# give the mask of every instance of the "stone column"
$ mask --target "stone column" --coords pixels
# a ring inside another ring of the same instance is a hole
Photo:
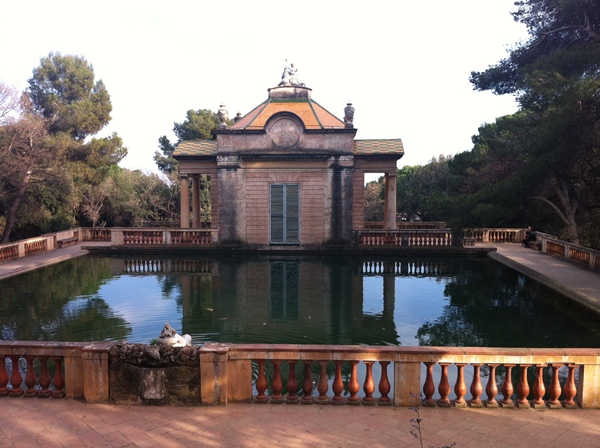
[[[201,228],[200,219],[200,209],[201,211],[200,202],[200,175],[193,175],[192,180],[192,228]]]
[[[217,175],[215,170],[211,175],[210,179],[211,183],[210,185],[211,205],[210,213],[211,215],[211,229],[217,229],[219,225],[219,203],[218,180]],[[213,237],[213,242],[217,242],[216,241]]]
[[[386,192],[385,199],[384,227],[384,229],[389,230],[396,230],[396,201],[397,203],[396,194],[396,174],[389,173],[385,175]]]
[[[181,193],[180,191],[181,203],[180,208],[181,224],[181,228],[189,228],[190,225],[189,221],[189,180],[187,175],[180,175],[180,185]]]

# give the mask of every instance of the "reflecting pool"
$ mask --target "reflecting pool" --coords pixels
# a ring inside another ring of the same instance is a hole
[[[84,256],[0,282],[0,339],[7,340],[82,341],[115,340],[148,343],[157,337],[167,321],[181,334],[188,333],[196,344],[207,342],[405,345],[528,347],[600,347],[600,316],[584,309],[525,276],[485,258],[424,259],[339,257],[275,257],[149,258]]]

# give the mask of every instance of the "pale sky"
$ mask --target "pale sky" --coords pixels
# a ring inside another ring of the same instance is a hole
[[[524,26],[515,23],[509,12],[514,10],[514,0],[482,0],[376,1],[353,0],[253,1],[243,0],[215,1],[183,0],[161,1],[4,0],[1,10],[0,81],[24,90],[33,70],[51,52],[84,56],[92,65],[97,79],[103,79],[113,104],[112,121],[100,135],[118,132],[129,152],[120,166],[156,172],[153,156],[160,136],[166,135],[174,142],[173,122],[183,122],[188,109],[217,109],[224,101],[232,118],[239,111],[244,115],[267,98],[267,89],[278,84],[286,60],[294,63],[303,82],[312,89],[312,99],[341,119],[348,100],[356,108],[354,121],[358,139],[402,138],[406,153],[397,166],[424,164],[441,154],[451,155],[472,149],[471,137],[480,125],[516,111],[515,98],[474,91],[468,80],[471,70],[483,70],[505,57],[513,44],[527,38]]]

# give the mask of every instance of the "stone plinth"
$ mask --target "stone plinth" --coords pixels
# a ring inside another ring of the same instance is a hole
[[[297,99],[311,99],[311,95],[312,89],[306,87],[294,86],[281,86],[268,89],[269,94],[269,98],[278,99],[288,99],[292,98]]]
[[[163,347],[140,344],[118,344],[111,349],[109,355],[110,362],[109,375],[110,380],[109,401],[118,404],[139,404],[162,405],[170,404],[189,405],[200,405],[200,347],[195,346],[179,347]]]

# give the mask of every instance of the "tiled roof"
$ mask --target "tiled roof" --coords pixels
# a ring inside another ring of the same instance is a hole
[[[354,153],[357,155],[391,155],[404,154],[403,145],[401,139],[374,139],[370,140],[354,140]],[[216,140],[194,140],[192,141],[182,141],[178,143],[172,156],[216,156]]]
[[[173,151],[173,156],[212,156],[216,155],[216,140],[192,140],[190,141],[182,141],[178,143],[174,152]]]
[[[313,100],[309,99],[268,99],[227,129],[234,130],[263,130],[268,120],[274,115],[281,112],[293,113],[299,117],[307,130],[336,129],[345,129],[344,123]]]
[[[354,140],[354,151],[355,155],[385,155],[404,154],[404,148],[401,139],[375,139],[371,140]]]

